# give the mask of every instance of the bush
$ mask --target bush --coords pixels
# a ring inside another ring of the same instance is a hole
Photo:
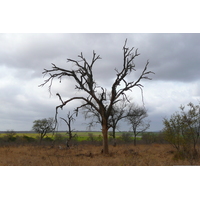
[[[9,130],[6,132],[6,136],[3,137],[7,140],[5,141],[11,141],[12,142],[16,140],[17,139],[16,132],[13,130]]]
[[[46,137],[42,139],[45,141],[50,142],[54,141],[55,140],[51,137],[47,136]]]
[[[159,133],[145,132],[147,133],[142,133],[142,141],[146,143],[146,144],[159,143],[166,143],[165,136],[163,133]]]
[[[127,142],[131,142],[133,139],[132,134],[130,133],[122,133],[121,139],[123,140],[121,141]]]
[[[62,141],[66,139],[62,134],[56,133],[54,136],[54,140],[57,141]]]
[[[95,139],[98,141],[103,141],[103,139],[102,135],[100,135]]]
[[[200,124],[200,105],[195,105],[191,103],[188,104],[189,110],[188,108],[185,112],[185,108],[184,106],[180,106],[181,111],[180,112],[176,112],[168,119],[165,118],[163,121],[164,127],[163,132],[165,136],[166,141],[167,141],[178,151],[176,159],[181,158],[183,157],[188,159],[189,160],[193,160],[197,158],[198,156],[197,145],[199,141],[200,135],[199,136]]]
[[[160,143],[163,144],[168,142],[165,140],[165,136],[164,133],[160,132],[160,133],[155,134],[155,141],[156,143]]]
[[[88,141],[95,141],[95,138],[93,133],[88,133]]]
[[[147,144],[151,144],[155,142],[155,134],[150,132],[146,132],[148,133],[142,133],[142,141],[143,141]]]
[[[35,138],[25,135],[23,135],[22,138],[24,141],[31,142],[35,141]]]

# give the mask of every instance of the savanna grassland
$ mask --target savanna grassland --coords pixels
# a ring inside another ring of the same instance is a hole
[[[140,145],[135,146],[131,144],[127,145],[119,145],[115,147],[110,146],[110,155],[105,155],[101,154],[101,146],[87,145],[80,145],[73,147],[70,149],[59,149],[60,146],[56,146],[53,148],[46,146],[22,145],[24,146],[4,146],[0,147],[0,165],[3,166],[160,166],[183,165],[200,165],[200,161],[199,159],[191,161],[187,160],[178,159],[176,158],[174,149],[170,145],[164,144]]]
[[[46,137],[42,143],[38,143],[36,134],[28,135],[20,134],[18,135],[5,135],[0,137],[0,165],[3,166],[162,166],[185,165],[200,165],[200,158],[196,157],[194,160],[192,157],[187,159],[182,156],[169,144],[163,143],[162,141],[152,142],[144,138],[139,138],[135,147],[131,138],[126,136],[122,137],[118,136],[117,141],[117,145],[113,146],[111,140],[109,147],[109,154],[107,155],[102,154],[102,142],[100,137],[97,133],[95,137],[93,134],[83,135],[72,142],[70,148],[67,148],[63,139],[62,135],[57,135],[55,141],[49,136]]]

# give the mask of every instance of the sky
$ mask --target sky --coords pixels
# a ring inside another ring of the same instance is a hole
[[[118,33],[59,33],[24,33],[20,34],[14,33],[0,33],[0,92],[1,96],[0,101],[0,131],[10,130],[21,131],[31,130],[34,120],[52,117],[55,115],[55,107],[61,103],[55,93],[60,93],[64,100],[80,94],[74,87],[75,82],[71,79],[63,80],[61,84],[56,79],[53,85],[51,96],[48,90],[48,84],[43,87],[38,87],[47,77],[43,77],[42,73],[44,68],[49,69],[52,67],[51,62],[62,68],[71,69],[74,67],[71,63],[67,63],[67,58],[78,59],[78,55],[82,52],[85,58],[91,61],[93,50],[103,59],[97,61],[94,66],[94,73],[95,79],[99,85],[110,89],[116,74],[115,69],[121,69],[123,60],[123,53],[122,48],[127,37],[127,47],[134,47],[141,54],[135,59],[136,71],[129,75],[128,80],[136,80],[140,74],[148,60],[149,62],[148,69],[156,74],[150,74],[151,80],[142,80],[144,100],[144,104],[148,112],[148,118],[151,122],[149,131],[157,131],[162,130],[163,126],[162,122],[164,117],[168,117],[179,109],[179,105],[187,105],[190,101],[197,105],[200,98],[200,58],[198,55],[200,51],[200,34],[190,33]],[[143,106],[140,89],[134,87],[132,91],[128,93],[134,103]],[[73,125],[75,130],[86,130],[88,121],[80,114]],[[60,116],[64,117],[68,112],[80,105],[81,101],[76,101],[67,105],[64,110],[59,112]],[[119,126],[119,130],[129,130],[129,125],[125,122],[120,122]],[[66,129],[65,123],[59,121],[59,129],[64,130]],[[95,128],[100,131],[100,126]]]

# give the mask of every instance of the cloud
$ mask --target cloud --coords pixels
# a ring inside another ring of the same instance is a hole
[[[122,48],[127,37],[127,47],[137,49],[140,54],[135,61],[136,67],[136,71],[127,77],[130,81],[136,80],[141,73],[148,59],[149,63],[148,69],[156,73],[149,76],[154,80],[142,80],[141,82],[144,86],[144,97],[145,105],[149,111],[149,116],[152,123],[152,129],[157,130],[157,127],[162,128],[162,117],[171,115],[181,104],[186,104],[192,101],[197,102],[200,97],[200,83],[199,79],[200,69],[200,60],[198,53],[200,50],[200,34],[128,34],[0,34],[0,93],[2,94],[0,100],[1,105],[0,110],[1,121],[0,130],[4,130],[12,128],[16,130],[30,130],[32,125],[33,120],[41,118],[54,116],[55,112],[55,107],[61,103],[56,95],[57,92],[61,94],[65,100],[75,95],[85,95],[75,90],[75,82],[71,79],[63,79],[61,83],[55,79],[52,89],[52,97],[48,91],[48,84],[43,87],[38,87],[49,76],[43,77],[42,73],[44,68],[51,69],[53,63],[62,68],[71,69],[76,67],[71,63],[67,63],[67,58],[79,60],[78,56],[82,52],[86,59],[90,62],[93,55],[93,50],[102,58],[95,63],[94,68],[94,76],[97,83],[109,90],[116,76],[115,69],[122,70],[123,60],[123,53]],[[138,88],[134,88],[130,94],[135,102],[141,105],[142,103],[141,92]],[[80,104],[80,101],[70,103],[66,110],[71,110]],[[81,129],[85,129],[82,123],[83,119],[80,114],[80,118],[77,121]],[[121,128],[125,127],[122,123]]]
[[[178,81],[187,82],[199,79],[197,74],[200,72],[200,59],[198,55],[200,48],[199,42],[200,40],[200,34],[148,34],[147,40],[147,44],[144,48],[142,44],[141,45],[144,50],[144,54],[149,54],[150,64],[152,69],[156,74],[155,80]]]

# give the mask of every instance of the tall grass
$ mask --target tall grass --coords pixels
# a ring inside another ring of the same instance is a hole
[[[87,144],[85,145],[82,144],[74,146],[67,150],[64,145],[57,145],[53,147],[46,145],[40,145],[0,146],[0,165],[7,166],[159,166],[182,165],[192,165],[188,160],[181,160],[175,159],[175,153],[173,149],[170,145],[164,144],[140,145],[135,146],[132,144],[127,144],[119,145],[116,147],[110,146],[110,155],[105,155],[101,154],[102,146],[89,145]],[[196,159],[192,164],[200,165],[200,160]]]
[[[138,137],[137,146],[134,146],[132,137],[128,134],[123,134],[116,138],[117,146],[113,147],[113,138],[109,136],[109,141],[110,155],[105,155],[101,154],[102,146],[102,137],[99,133],[90,133],[79,135],[73,138],[70,142],[70,149],[66,145],[67,135],[62,133],[58,133],[54,135],[48,134],[40,144],[38,134],[22,134],[8,133],[0,136],[0,165],[14,165],[21,166],[28,165],[47,166],[51,165],[56,166],[80,166],[96,166],[100,165],[113,166],[153,166],[160,165],[158,166],[183,165],[200,165],[199,152],[194,159],[192,156],[188,157],[181,155],[170,145],[163,140],[162,134],[155,134],[151,133],[145,134],[139,138]]]

